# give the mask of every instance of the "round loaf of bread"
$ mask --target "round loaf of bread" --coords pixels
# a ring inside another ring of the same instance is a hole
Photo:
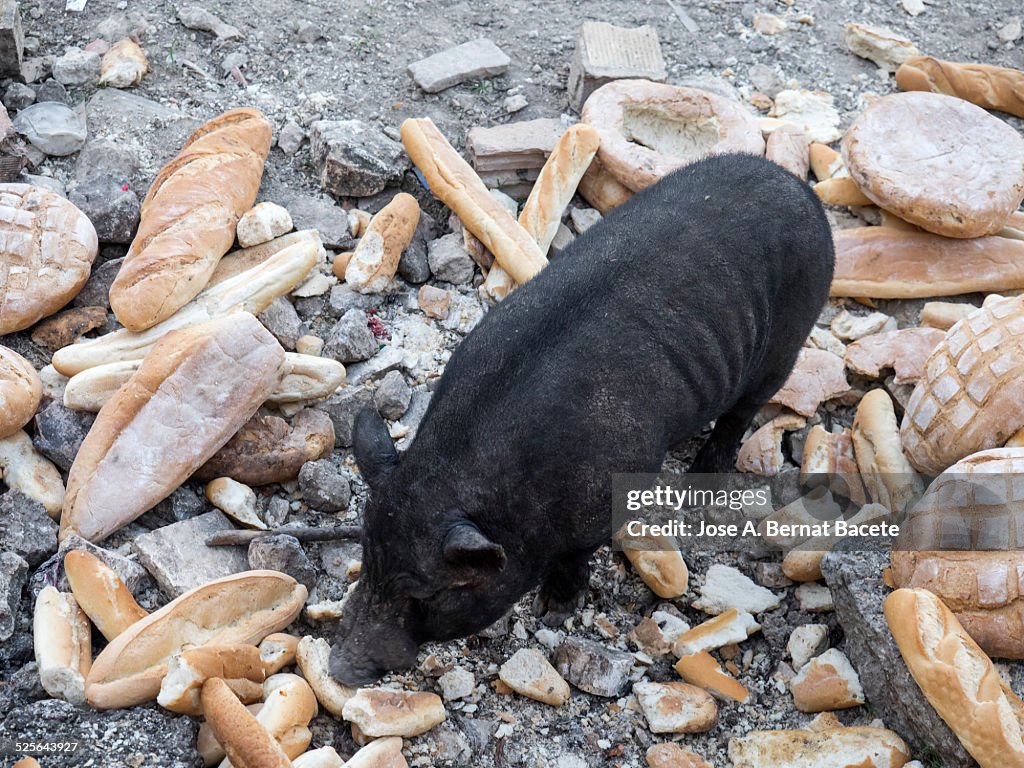
[[[907,92],[881,97],[858,117],[842,140],[843,161],[863,193],[877,205],[926,230],[949,237],[971,238],[998,232],[1024,199],[1024,141],[1014,128],[979,107],[955,97],[925,92]]]
[[[39,405],[42,394],[42,381],[30,362],[14,351],[4,346],[0,346],[0,439],[7,437],[16,432],[31,420]]]
[[[98,250],[98,240],[94,227],[86,216],[69,201],[50,191],[26,184],[0,184],[0,336],[30,327],[39,320],[54,313],[70,301],[86,283]]]
[[[599,130],[601,139],[598,155],[602,164],[624,185],[635,192],[648,187],[673,170],[709,155],[738,152],[764,156],[765,143],[755,117],[740,105],[707,91],[640,80],[616,80],[597,89],[588,99],[582,111],[582,120]]]
[[[904,452],[916,469],[929,475],[938,475],[956,462],[976,452],[1003,446],[1010,437],[1024,426],[1024,296],[989,301],[982,307],[951,327],[926,361],[924,377],[919,380],[907,405],[900,432]]]

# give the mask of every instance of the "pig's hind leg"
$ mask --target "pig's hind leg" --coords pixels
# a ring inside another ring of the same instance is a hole
[[[533,602],[533,613],[546,625],[552,627],[559,626],[582,606],[590,575],[590,559],[594,550],[588,550],[563,556],[544,579]]]

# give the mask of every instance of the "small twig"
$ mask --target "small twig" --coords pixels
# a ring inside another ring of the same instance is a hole
[[[692,34],[698,34],[700,30],[699,26],[693,18],[680,6],[672,0],[666,0],[667,4],[671,7],[686,29]]]
[[[236,81],[240,86],[244,88],[248,86],[246,79],[237,66],[231,69],[230,74]]]
[[[322,527],[297,526],[292,528],[286,527],[268,531],[254,530],[238,530],[220,531],[209,536],[206,541],[206,546],[235,546],[248,545],[251,541],[274,535],[283,534],[292,536],[301,542],[330,541],[334,540],[359,538],[363,532],[360,526],[342,526]]]
[[[182,59],[181,63],[183,67],[195,73],[208,80],[213,80],[215,79],[200,67],[191,61],[186,59]]]

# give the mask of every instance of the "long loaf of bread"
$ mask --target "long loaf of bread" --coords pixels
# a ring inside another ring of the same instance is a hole
[[[70,468],[61,521],[61,539],[72,531],[91,541],[99,541],[134,519],[167,496],[224,445],[255,412],[279,383],[285,353],[271,334],[250,313],[239,313],[201,325],[169,334],[154,346],[138,370],[101,410]]]
[[[896,72],[897,83],[903,91],[928,91],[955,96],[987,109],[1002,111],[1024,118],[1024,71],[1003,67],[982,64],[950,62],[927,56],[916,56],[905,61]]]
[[[1024,742],[1022,735],[1024,704],[1000,678],[991,661],[967,633],[950,610],[931,592],[921,589],[899,589],[889,595],[884,604],[884,612],[891,631],[913,677],[930,703],[982,768],[1024,768]]]
[[[545,256],[523,227],[489,194],[486,187],[466,161],[460,156],[429,118],[407,119],[401,126],[401,137],[407,152],[430,186],[430,191],[456,213],[465,227],[477,237],[494,255],[498,263],[520,284],[527,282],[548,264]]]
[[[879,298],[925,298],[977,292],[997,292],[1024,289],[1024,241],[995,236],[962,239],[948,238],[925,232],[915,232],[882,226],[841,230],[834,233],[836,259],[834,276],[830,292],[834,296]]]
[[[263,166],[270,149],[272,127],[257,109],[232,109],[202,126],[190,137],[177,157],[161,169],[143,202],[139,228],[110,291],[110,305],[119,321],[129,330],[142,331],[169,317],[204,289],[217,264],[233,243],[237,221],[254,203],[262,176]]]

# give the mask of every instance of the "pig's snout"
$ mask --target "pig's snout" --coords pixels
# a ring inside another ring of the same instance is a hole
[[[366,610],[357,592],[339,626],[336,642],[332,648],[330,658],[330,671],[333,677],[343,684],[353,686],[373,683],[389,671],[411,667],[415,664],[418,650],[418,643],[400,621],[392,622],[374,618],[381,613]]]

